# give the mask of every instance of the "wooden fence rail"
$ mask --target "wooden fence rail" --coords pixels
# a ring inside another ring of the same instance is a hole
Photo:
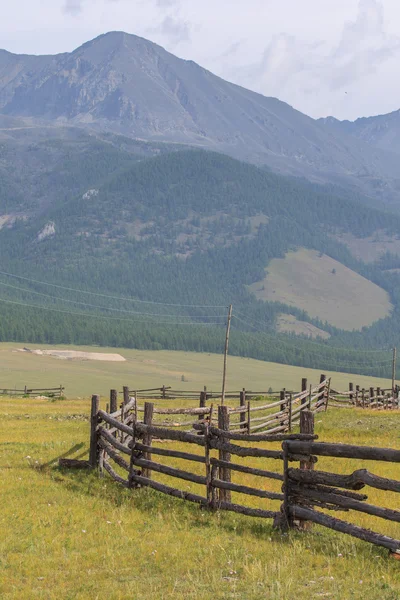
[[[9,388],[0,388],[0,395],[15,396],[22,396],[26,397],[35,396],[45,396],[49,397],[60,398],[64,396],[65,388],[61,385],[56,387],[38,388],[31,388],[25,385],[23,389]]]
[[[318,471],[294,469],[288,466],[290,458],[300,453],[335,458],[350,458],[356,460],[382,461],[400,464],[400,450],[375,447],[358,446],[345,444],[324,443],[309,441],[288,440],[283,443],[283,449],[286,460],[285,475],[284,474],[285,490],[284,508],[286,523],[290,528],[296,519],[312,522],[386,548],[396,555],[400,555],[400,540],[395,539],[342,520],[332,517],[315,509],[361,512],[393,522],[400,523],[400,511],[367,503],[368,496],[348,490],[360,490],[367,486],[391,492],[400,492],[400,481],[384,478],[371,473],[364,468],[347,475]]]

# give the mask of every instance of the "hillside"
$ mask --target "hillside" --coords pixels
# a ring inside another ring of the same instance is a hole
[[[43,197],[32,198],[28,207],[22,204],[0,231],[0,251],[2,258],[0,290],[4,318],[0,323],[0,339],[31,342],[94,344],[157,349],[165,348],[221,352],[227,304],[233,303],[236,311],[231,349],[233,354],[328,369],[332,364],[343,364],[334,346],[341,345],[345,333],[308,314],[300,301],[296,307],[277,302],[259,302],[246,287],[262,280],[270,260],[284,257],[288,251],[301,247],[325,254],[385,290],[394,306],[393,316],[378,322],[387,324],[374,343],[386,351],[398,334],[398,275],[382,273],[377,264],[363,265],[333,236],[350,231],[356,236],[369,236],[379,229],[394,237],[400,226],[398,218],[330,194],[325,188],[277,175],[219,154],[192,150],[169,152],[167,147],[142,146],[139,154],[133,156],[124,148],[96,139],[94,153],[61,154],[57,166],[48,165],[46,177],[41,177]],[[276,329],[282,321],[282,313],[312,325],[315,329],[303,325],[302,332],[321,330],[329,340],[318,354],[305,340],[294,343],[276,340]],[[386,369],[351,353],[347,355],[348,367],[384,375]],[[356,340],[346,339],[345,346],[365,346],[368,342],[368,329]],[[69,193],[63,177],[67,177],[73,172],[73,183],[78,193]],[[51,200],[48,204],[41,203],[47,188]],[[17,200],[7,193],[4,198],[10,206]]]
[[[383,289],[335,260],[314,250],[300,249],[289,253],[283,258],[273,259],[268,266],[264,279],[249,286],[249,290],[260,300],[281,302],[304,310],[311,316],[345,330],[357,330],[389,315],[392,308],[388,295]]]
[[[399,202],[397,158],[391,151],[374,148],[342,130],[335,132],[275,98],[268,98],[223,80],[191,61],[181,60],[150,41],[121,32],[111,32],[86,43],[73,52],[54,56],[29,56],[0,51],[0,114],[24,121],[27,127],[77,126],[93,131],[109,131],[148,141],[182,143],[226,153],[240,159],[266,165],[279,172],[352,187],[364,193],[375,202]]]

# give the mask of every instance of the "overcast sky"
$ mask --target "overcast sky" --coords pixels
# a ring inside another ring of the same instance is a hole
[[[332,115],[350,119],[389,112],[400,108],[400,81],[399,77],[400,45],[400,0],[11,0],[1,0],[0,47],[15,53],[57,53],[73,50],[84,42],[110,30],[122,30],[151,39],[182,58],[192,59],[220,76],[269,96],[276,96],[313,117]]]

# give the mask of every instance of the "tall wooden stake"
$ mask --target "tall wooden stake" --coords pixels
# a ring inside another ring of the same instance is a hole
[[[226,334],[225,345],[224,358],[223,377],[222,386],[222,390],[221,405],[224,405],[225,394],[226,378],[227,359],[229,344],[230,327],[231,323],[232,311],[232,305],[229,305],[227,325]]]
[[[395,346],[393,349],[392,374],[392,397],[394,397],[395,388],[396,372],[396,359],[397,351]]]

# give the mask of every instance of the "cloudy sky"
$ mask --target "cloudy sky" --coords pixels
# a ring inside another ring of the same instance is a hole
[[[110,30],[122,30],[151,39],[180,57],[194,60],[218,75],[269,96],[276,96],[313,117],[331,115],[348,119],[389,112],[400,108],[400,81],[398,74],[400,55],[400,0],[15,0],[8,2],[1,0],[0,47],[16,53],[54,53],[70,51],[89,39]]]

